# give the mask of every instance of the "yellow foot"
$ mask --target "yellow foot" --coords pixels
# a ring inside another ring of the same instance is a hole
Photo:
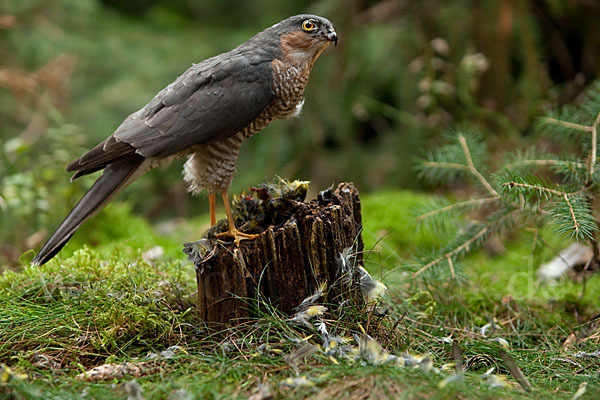
[[[258,234],[249,234],[241,232],[234,228],[226,232],[224,232],[216,234],[216,237],[219,238],[229,237],[234,238],[234,242],[236,246],[239,246],[240,240],[249,239],[255,239],[260,235]]]

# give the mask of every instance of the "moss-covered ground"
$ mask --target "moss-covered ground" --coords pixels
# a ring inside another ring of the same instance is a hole
[[[123,206],[113,205],[89,223],[59,257],[42,267],[3,272],[0,284],[0,399],[126,399],[267,398],[267,390],[274,398],[363,399],[395,398],[472,399],[523,398],[572,398],[579,388],[586,389],[579,399],[596,399],[600,390],[598,379],[600,359],[597,355],[600,329],[593,317],[600,312],[600,277],[567,277],[551,284],[538,282],[535,270],[569,243],[547,231],[518,233],[464,259],[453,280],[445,267],[424,279],[412,278],[412,259],[442,245],[448,235],[418,228],[411,210],[427,201],[427,196],[404,191],[363,195],[364,235],[368,270],[388,286],[386,302],[392,306],[384,317],[361,313],[351,307],[326,312],[324,319],[330,334],[350,337],[348,344],[356,347],[352,334],[370,333],[391,354],[430,355],[434,368],[412,368],[389,363],[370,365],[351,356],[331,358],[319,350],[294,363],[285,358],[297,348],[297,340],[321,345],[319,334],[305,327],[292,324],[266,304],[249,299],[249,306],[259,308],[260,317],[228,331],[208,334],[196,316],[194,305],[195,272],[181,251],[183,241],[194,239],[202,231],[203,218],[174,227],[151,227]],[[78,379],[76,375],[102,364],[122,365],[127,361],[139,364],[141,374],[95,382]],[[533,389],[529,392],[520,387],[499,355],[504,349],[516,362]],[[462,377],[452,380],[453,362],[452,339],[460,346],[467,370]],[[155,246],[163,247],[165,253],[156,259],[144,261],[143,253]],[[286,385],[286,378],[306,377],[305,384]],[[483,374],[494,366],[493,379]],[[84,242],[94,244],[93,250],[84,246]],[[168,357],[159,352],[171,348]]]

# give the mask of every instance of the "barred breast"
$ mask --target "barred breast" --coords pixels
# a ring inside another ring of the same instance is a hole
[[[184,166],[183,174],[185,180],[188,185],[188,191],[197,194],[204,190],[210,193],[217,193],[227,191],[235,173],[235,166],[241,144],[244,138],[242,131],[224,140],[210,142],[202,146],[194,153],[190,155]]]
[[[235,167],[241,145],[244,139],[250,137],[268,125],[272,120],[298,114],[299,112],[298,106],[303,103],[304,90],[308,81],[309,68],[303,69],[293,66],[289,66],[278,60],[274,60],[271,65],[273,69],[273,90],[276,96],[274,101],[253,121],[243,129],[234,135],[226,139],[207,143],[200,146],[188,159],[184,165],[183,175],[188,187],[188,191],[197,194],[203,190],[209,193],[218,193],[227,191],[233,179],[236,169]]]

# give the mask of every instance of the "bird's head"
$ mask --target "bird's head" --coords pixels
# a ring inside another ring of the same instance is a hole
[[[312,66],[321,53],[333,42],[337,46],[338,37],[332,23],[325,18],[315,15],[305,14],[303,15],[298,15],[288,18],[273,26],[272,29],[280,35],[281,41],[281,49],[284,57],[293,64],[300,66]]]

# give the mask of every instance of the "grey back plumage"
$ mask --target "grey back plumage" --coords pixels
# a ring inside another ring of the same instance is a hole
[[[257,117],[270,103],[274,98],[270,60],[252,56],[242,52],[226,53],[193,66],[174,82],[162,91],[144,108],[128,117],[114,133],[115,140],[134,146],[136,152],[146,157],[167,157],[208,141],[227,138],[242,129]]]
[[[159,93],[144,107],[126,118],[110,137],[69,165],[68,171],[77,171],[73,178],[101,169],[105,166],[130,154],[136,153],[145,157],[164,158],[181,153],[205,142],[225,139],[239,131],[253,121],[274,99],[271,61],[281,55],[277,36],[272,32],[265,30],[232,50],[195,64]]]

